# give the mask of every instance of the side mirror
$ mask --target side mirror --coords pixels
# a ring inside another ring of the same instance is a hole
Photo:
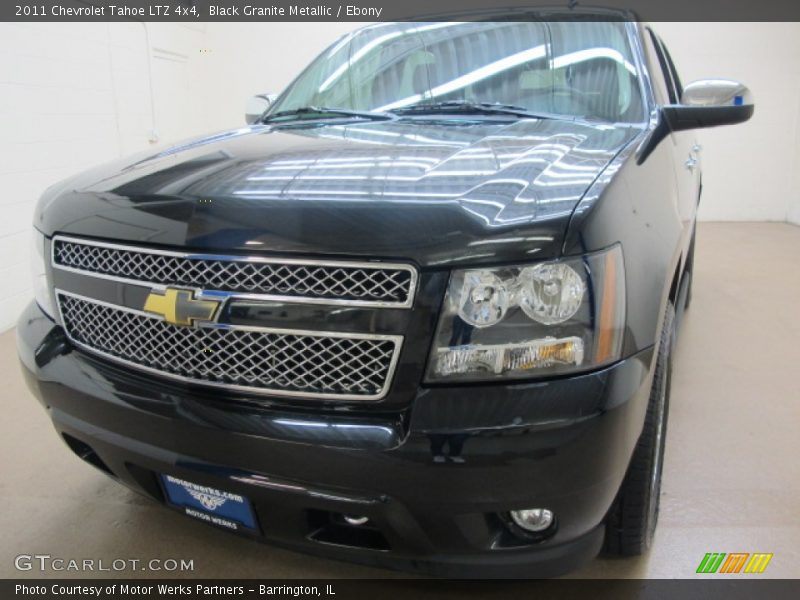
[[[654,149],[670,132],[742,123],[750,119],[754,112],[754,103],[752,94],[746,86],[734,81],[719,79],[693,81],[685,87],[680,104],[663,106],[661,120],[641,149],[637,161],[641,165]]]
[[[664,107],[664,113],[672,131],[709,127],[741,123],[750,119],[754,112],[754,102],[750,90],[742,84],[734,81],[714,79],[695,81],[685,87],[680,105]]]
[[[275,100],[277,98],[277,94],[259,94],[248,99],[245,109],[245,120],[247,124],[253,124],[263,115]]]

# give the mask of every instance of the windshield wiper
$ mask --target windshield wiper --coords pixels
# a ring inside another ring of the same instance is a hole
[[[393,112],[398,115],[425,114],[481,114],[485,115],[500,114],[527,118],[550,119],[557,117],[543,113],[535,113],[528,110],[524,107],[509,104],[482,102],[450,101],[436,103],[420,104],[395,109]]]
[[[342,108],[321,107],[313,106],[307,106],[299,108],[281,111],[268,115],[262,119],[262,123],[267,123],[277,120],[284,119],[289,120],[306,116],[317,119],[347,117],[355,117],[373,120],[388,120],[394,118],[393,113],[379,112],[359,111]]]

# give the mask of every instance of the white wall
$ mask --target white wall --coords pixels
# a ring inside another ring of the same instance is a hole
[[[11,326],[30,295],[27,252],[32,209],[41,191],[55,181],[93,165],[152,146],[152,136],[164,144],[193,135],[242,125],[245,98],[255,93],[280,91],[300,69],[338,36],[360,25],[352,23],[272,23],[148,24],[147,30],[139,23],[97,24],[0,23],[0,208],[0,331]],[[715,24],[663,23],[655,26],[670,47],[684,81],[709,76],[725,76],[747,82],[757,99],[756,115],[750,123],[738,127],[700,132],[704,149],[705,195],[700,217],[707,220],[800,220],[800,23]]]
[[[300,70],[338,37],[366,24],[361,23],[319,22],[271,24],[247,23],[220,23],[208,23],[205,42],[207,73],[211,84],[205,92],[207,123],[209,129],[222,129],[242,126],[245,102],[250,96],[261,93],[278,93],[298,75]]]
[[[787,218],[788,222],[800,225],[800,124],[798,124],[795,133],[795,145],[793,173],[794,173],[794,180],[793,191],[790,197]],[[797,109],[797,114],[800,115],[800,100],[798,100]]]
[[[699,131],[698,137],[703,147],[704,196],[699,215],[702,220],[743,221],[786,221],[791,214],[795,222],[800,221],[800,90],[800,23],[658,23],[653,26],[669,48],[684,83],[703,78],[722,77],[745,82],[754,94],[757,108],[752,119],[743,125]]]
[[[0,331],[10,327],[31,295],[28,261],[28,248],[33,208],[40,193],[51,184],[88,167],[149,147],[152,139],[172,140],[204,131],[202,102],[191,102],[189,96],[201,82],[198,48],[203,44],[205,25],[148,24],[152,60],[148,65],[147,32],[141,23],[83,24],[0,23],[0,179],[2,218],[0,222]],[[150,72],[154,82],[153,106],[150,93]]]
[[[250,24],[133,23],[76,24],[0,23],[0,177],[2,218],[0,222],[0,332],[12,326],[31,294],[28,261],[28,246],[33,208],[40,193],[52,183],[91,166],[150,147],[220,129],[242,125],[245,99],[255,93],[281,90],[300,69],[335,38],[359,24],[314,23]]]

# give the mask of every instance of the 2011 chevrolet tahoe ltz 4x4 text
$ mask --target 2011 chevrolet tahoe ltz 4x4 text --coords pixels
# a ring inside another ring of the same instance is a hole
[[[528,21],[380,23],[349,34],[325,50],[280,96],[258,95],[248,104],[248,126],[96,168],[47,189],[35,210],[34,272],[36,297],[18,321],[18,343],[24,374],[70,449],[109,476],[183,513],[240,533],[307,552],[440,575],[536,576],[560,574],[604,551],[620,555],[639,554],[651,544],[658,515],[673,340],[680,315],[690,299],[695,219],[701,184],[696,128],[746,121],[754,111],[750,91],[736,82],[714,78],[683,86],[666,47],[649,27],[612,13],[582,20],[553,13]]]

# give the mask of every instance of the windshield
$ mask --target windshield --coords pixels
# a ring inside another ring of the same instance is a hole
[[[532,113],[618,122],[642,122],[644,114],[637,73],[624,23],[591,21],[548,22],[383,23],[367,27],[344,37],[319,56],[290,86],[269,112],[273,114],[311,106],[375,112],[397,111],[417,105],[438,105],[442,103],[497,104],[519,107]]]

